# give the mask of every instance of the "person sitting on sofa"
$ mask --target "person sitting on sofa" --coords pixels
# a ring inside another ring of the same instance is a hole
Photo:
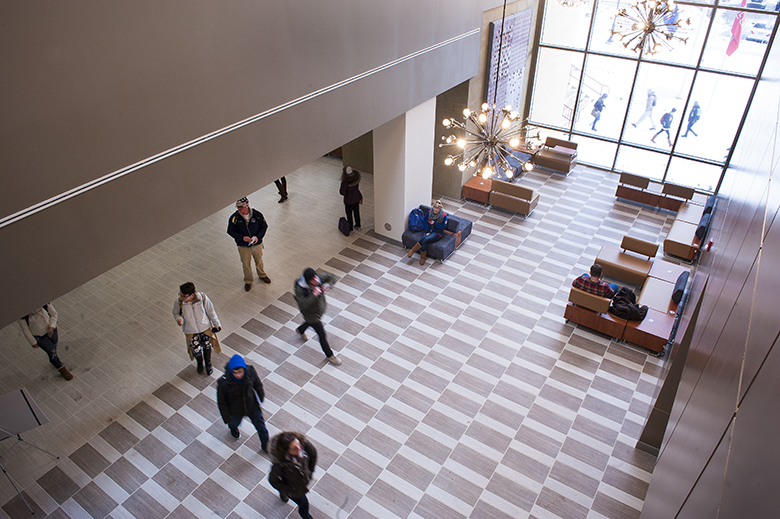
[[[447,222],[447,214],[442,210],[443,205],[440,200],[433,203],[431,208],[425,216],[424,223],[424,236],[407,252],[407,257],[411,258],[414,253],[420,250],[420,265],[424,265],[427,257],[427,250],[429,245],[440,240],[446,232]]]
[[[618,291],[618,285],[613,283],[611,284],[601,281],[603,270],[602,266],[598,264],[594,264],[590,269],[590,274],[586,273],[577,278],[572,282],[572,286],[581,290],[603,297],[611,299]]]

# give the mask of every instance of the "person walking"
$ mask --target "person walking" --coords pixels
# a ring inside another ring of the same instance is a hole
[[[431,209],[426,213],[423,224],[423,237],[407,252],[407,257],[411,258],[415,252],[420,251],[420,265],[424,265],[427,257],[428,246],[432,243],[439,241],[447,231],[446,230],[448,221],[447,215],[443,210],[443,203],[439,200],[433,203]]]
[[[649,117],[651,125],[651,131],[656,129],[655,124],[653,120],[653,110],[656,104],[657,98],[655,94],[653,89],[648,89],[648,93],[646,102],[646,106],[645,110],[639,119],[636,123],[632,123],[632,126],[636,128],[645,118]]]
[[[359,185],[361,178],[361,174],[350,166],[346,166],[343,170],[341,180],[340,193],[343,197],[344,201],[346,217],[349,224],[350,231],[354,229],[361,230],[361,221],[359,208],[362,203],[363,197],[359,189]]]
[[[689,132],[694,134],[694,136],[699,136],[693,130],[692,128],[701,117],[701,108],[698,102],[699,101],[695,101],[693,106],[689,112],[689,115],[686,132],[682,137],[687,137]]]
[[[206,375],[211,375],[213,371],[211,360],[212,349],[221,354],[221,347],[215,333],[221,331],[222,327],[211,300],[203,292],[196,292],[195,285],[191,282],[187,282],[179,286],[179,297],[175,300],[172,312],[177,325],[181,326],[184,333],[188,352],[191,360],[196,359],[198,373],[203,373],[205,364]]]
[[[59,372],[66,381],[73,380],[73,375],[63,364],[59,358],[57,353],[58,335],[57,325],[58,319],[58,315],[53,305],[49,303],[18,320],[23,334],[29,343],[34,348],[39,348],[45,352],[49,357],[49,361]]]
[[[337,276],[324,272],[318,272],[308,267],[294,284],[294,297],[303,316],[305,322],[295,329],[303,341],[309,340],[305,332],[308,327],[312,327],[318,336],[321,347],[327,359],[331,364],[340,365],[341,361],[333,352],[329,346],[324,328],[321,319],[328,305],[324,294],[337,282]]]
[[[217,382],[217,404],[223,421],[228,427],[233,438],[238,439],[240,435],[239,426],[244,416],[248,417],[256,428],[261,444],[261,450],[267,454],[269,437],[262,412],[261,404],[264,400],[264,392],[262,383],[253,366],[247,364],[241,355],[235,354],[229,360],[225,367],[225,373]]]
[[[601,113],[605,106],[603,101],[609,96],[604,92],[597,100],[594,104],[594,107],[591,115],[595,117],[592,124],[592,130],[597,131],[595,126],[600,119]]]
[[[287,184],[286,177],[282,175],[282,177],[274,181],[274,183],[277,188],[280,198],[277,203],[283,203],[288,199]]]
[[[280,498],[285,503],[292,499],[298,506],[298,513],[302,519],[312,519],[309,510],[309,503],[306,495],[309,491],[308,487],[316,466],[317,456],[317,451],[313,444],[301,433],[288,431],[275,435],[270,444],[270,454],[272,465],[269,475],[269,484],[279,492]]]
[[[673,114],[676,112],[676,108],[672,108],[671,111],[664,114],[661,119],[661,124],[662,128],[652,137],[651,142],[655,143],[655,139],[662,133],[666,133],[668,144],[671,148],[672,144],[670,138],[670,129],[674,118]]]
[[[235,240],[243,268],[244,278],[244,287],[245,291],[251,290],[254,279],[252,271],[252,259],[254,259],[257,273],[260,280],[267,284],[271,284],[271,279],[266,275],[263,265],[263,247],[262,242],[268,227],[262,213],[255,209],[250,209],[248,198],[244,197],[236,202],[237,211],[233,213],[229,219],[227,233]]]

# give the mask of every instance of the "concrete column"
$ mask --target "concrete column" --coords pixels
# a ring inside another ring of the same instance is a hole
[[[390,239],[400,242],[411,209],[421,204],[430,204],[432,195],[434,136],[436,99],[432,98],[405,113],[401,116],[373,130],[374,168],[374,208],[375,232]]]

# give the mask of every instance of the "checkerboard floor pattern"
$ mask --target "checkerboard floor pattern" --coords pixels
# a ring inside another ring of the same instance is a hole
[[[658,385],[664,360],[563,321],[562,315],[572,279],[588,269],[602,242],[618,243],[626,232],[659,243],[673,217],[614,199],[616,176],[579,167],[568,178],[547,172],[531,172],[520,181],[540,191],[540,205],[529,219],[464,201],[444,199],[446,212],[474,220],[473,234],[449,260],[418,265],[417,256],[407,260],[403,249],[366,232],[350,238],[339,252],[317,267],[341,277],[330,293],[325,325],[332,346],[344,362],[339,368],[326,363],[314,333],[305,344],[293,330],[301,320],[290,289],[253,312],[245,307],[222,340],[223,353],[215,356],[213,377],[198,376],[192,364],[144,395],[138,402],[23,489],[38,518],[225,518],[236,519],[297,517],[296,507],[282,503],[265,478],[271,466],[248,419],[241,424],[242,438],[234,441],[219,416],[215,401],[216,380],[229,355],[240,353],[257,368],[266,389],[265,416],[271,433],[291,429],[306,433],[321,454],[309,497],[314,517],[366,519],[427,518],[551,519],[556,518],[626,519],[639,517],[655,458],[634,448]],[[27,517],[27,509],[17,496],[1,507],[12,518]],[[338,162],[321,158],[318,168],[337,171]],[[200,269],[205,276],[214,266],[206,257]],[[184,353],[180,337],[172,349],[177,357]],[[216,304],[221,316],[233,314],[230,308]],[[154,311],[169,312],[166,300]],[[197,224],[219,226],[221,219]],[[292,286],[293,278],[273,281]]]

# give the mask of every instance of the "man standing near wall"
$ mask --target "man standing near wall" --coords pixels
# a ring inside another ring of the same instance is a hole
[[[243,268],[245,292],[251,290],[254,277],[252,271],[252,259],[254,258],[257,274],[261,281],[270,284],[271,280],[265,273],[262,260],[263,250],[262,241],[268,226],[262,214],[258,211],[250,208],[248,199],[244,197],[236,202],[237,211],[233,213],[229,219],[227,233],[235,239]]]

